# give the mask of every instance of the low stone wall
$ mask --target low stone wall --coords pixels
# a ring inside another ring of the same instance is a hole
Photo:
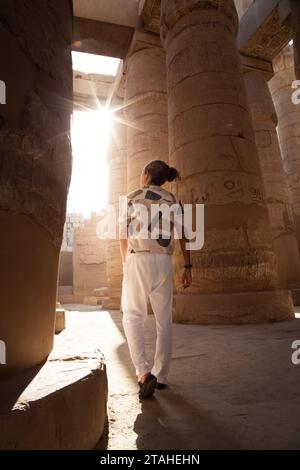
[[[107,287],[106,264],[106,240],[99,239],[97,235],[97,224],[101,223],[102,217],[98,214],[92,214],[91,219],[85,221],[83,227],[77,228],[74,235],[73,258],[73,267],[74,271],[73,286],[73,294],[76,299],[82,298],[82,302],[84,301],[84,297],[94,296],[95,294],[94,290],[100,287]]]

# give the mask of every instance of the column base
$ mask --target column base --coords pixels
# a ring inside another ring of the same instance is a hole
[[[174,323],[185,323],[207,325],[227,325],[250,324],[265,323],[291,320],[295,318],[293,300],[291,291],[285,290],[276,290],[274,291],[268,291],[208,294],[180,294],[174,296],[173,319]]]
[[[0,399],[0,450],[89,450],[94,448],[99,441],[104,431],[107,417],[107,398],[108,394],[106,365],[103,355],[71,334],[66,334],[67,330],[55,337],[55,346],[47,362],[40,366],[29,369],[13,376],[1,378]]]

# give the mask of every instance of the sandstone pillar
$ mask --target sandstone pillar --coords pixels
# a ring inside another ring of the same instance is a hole
[[[0,248],[0,286],[1,294],[0,337],[6,344],[6,365],[0,366],[0,374],[6,374],[41,363],[52,350],[55,320],[58,262],[66,209],[66,200],[71,172],[71,154],[69,134],[72,105],[72,67],[70,49],[72,37],[72,3],[68,0],[57,2],[28,2],[24,0],[2,0],[0,7],[0,23],[1,79],[5,81],[7,92],[6,104],[0,106],[0,217],[1,221]]]
[[[162,0],[162,35],[166,49],[168,94],[170,163],[181,171],[182,179],[173,188],[184,203],[205,203],[205,244],[203,250],[192,252],[192,261],[194,268],[194,282],[188,293],[179,291],[182,259],[176,261],[176,290],[174,315],[175,321],[199,323],[250,323],[281,320],[293,317],[293,307],[290,293],[285,290],[275,291],[276,264],[267,207],[265,202],[261,171],[236,42],[238,26],[238,17],[232,0],[180,0]]]
[[[292,13],[292,20],[293,38],[293,42],[295,65],[295,74],[297,79],[300,79],[300,4],[299,0],[290,0],[291,9]]]
[[[112,130],[109,148],[107,152],[110,171],[108,203],[115,206],[117,217],[119,216],[119,197],[126,195],[127,191],[127,141],[126,137],[127,129],[125,125],[114,119],[112,126]],[[123,273],[122,262],[119,245],[119,240],[113,240],[109,239],[107,242],[107,277],[108,293],[109,299],[104,302],[104,308],[111,309],[120,309],[121,294]]]
[[[299,254],[300,252],[300,104],[293,104],[292,95],[296,90],[291,87],[295,79],[294,64],[293,48],[289,46],[274,60],[274,67],[275,75],[269,83],[278,117],[278,128],[277,128],[283,161],[284,170],[286,177],[291,207],[294,221]],[[296,303],[300,305],[300,292],[295,299]]]
[[[127,143],[128,161],[127,172],[128,192],[136,189],[139,185],[141,171],[145,164],[154,159],[168,160],[167,108],[166,86],[165,55],[158,36],[148,33],[136,32],[127,59],[125,92],[126,118],[128,122],[127,133]]]
[[[277,286],[283,288],[295,288],[299,286],[300,282],[300,263],[298,255],[298,249],[295,235],[293,219],[290,207],[286,181],[276,128],[278,123],[277,116],[270,91],[266,80],[262,73],[258,71],[247,71],[244,75],[252,116],[255,133],[255,137],[259,155],[266,197],[273,237],[274,248],[278,263],[277,278]]]

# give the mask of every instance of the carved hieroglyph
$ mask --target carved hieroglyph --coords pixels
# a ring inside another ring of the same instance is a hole
[[[294,288],[300,286],[300,264],[292,214],[289,202],[287,185],[286,181],[276,128],[277,124],[277,116],[270,91],[267,83],[263,75],[260,71],[251,71],[244,74],[252,115],[255,132],[256,142],[259,154],[268,209],[272,228],[274,248],[278,263],[278,275],[277,286],[283,288]]]
[[[184,203],[205,203],[205,242],[203,250],[192,253],[194,280],[188,296],[180,291],[182,259],[176,258],[175,279],[177,290],[183,295],[177,295],[175,301],[175,320],[181,321],[221,323],[250,322],[289,317],[292,309],[289,296],[285,293],[281,294],[287,299],[286,307],[274,308],[275,300],[272,289],[275,285],[276,265],[271,232],[251,117],[236,44],[236,36],[238,29],[238,17],[233,0],[170,0],[162,2],[162,24],[161,33],[166,50],[168,95],[170,164],[177,167],[183,179],[173,187],[177,194]],[[216,302],[216,293],[223,293]],[[259,295],[265,289],[267,294]]]
[[[292,15],[292,19],[291,24],[292,22],[293,41],[295,69],[295,74],[298,80],[299,78],[300,80],[300,4],[299,0],[290,0],[290,3]]]
[[[154,159],[168,160],[167,106],[166,85],[165,53],[161,46],[159,37],[146,33],[136,32],[127,58],[126,71],[125,100],[125,109],[127,124],[127,150],[128,160],[127,172],[128,192],[134,190],[139,187],[140,175],[145,164]]]
[[[0,26],[1,42],[6,45],[6,54],[14,55],[14,61],[9,57],[2,56],[3,64],[3,73],[1,77],[6,81],[8,90],[7,105],[1,106],[0,123],[0,142],[1,160],[0,183],[0,209],[9,209],[29,215],[48,232],[55,246],[59,248],[62,239],[66,208],[66,201],[71,174],[70,115],[72,111],[72,69],[70,44],[71,32],[71,22],[66,31],[65,19],[70,12],[70,1],[62,0],[60,11],[44,2],[40,2],[37,6],[31,5],[31,11],[29,15],[27,2],[5,1],[1,3],[1,14],[5,19],[6,28]],[[48,18],[47,25],[42,24]]]
[[[275,74],[270,83],[270,87],[278,117],[278,133],[284,167],[292,210],[295,224],[298,247],[300,253],[300,104],[293,104],[292,95],[296,90],[291,87],[295,79],[293,49],[289,45],[274,61],[274,68]]]

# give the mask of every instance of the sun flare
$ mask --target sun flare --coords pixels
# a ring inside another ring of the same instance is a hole
[[[109,175],[108,165],[106,155],[112,120],[111,112],[104,108],[97,111],[84,112],[82,111],[74,111],[72,119],[71,131],[73,155],[73,164],[72,177],[68,200],[68,213],[74,212],[83,214],[85,217],[89,217],[92,212],[97,212],[107,204],[107,198]]]

